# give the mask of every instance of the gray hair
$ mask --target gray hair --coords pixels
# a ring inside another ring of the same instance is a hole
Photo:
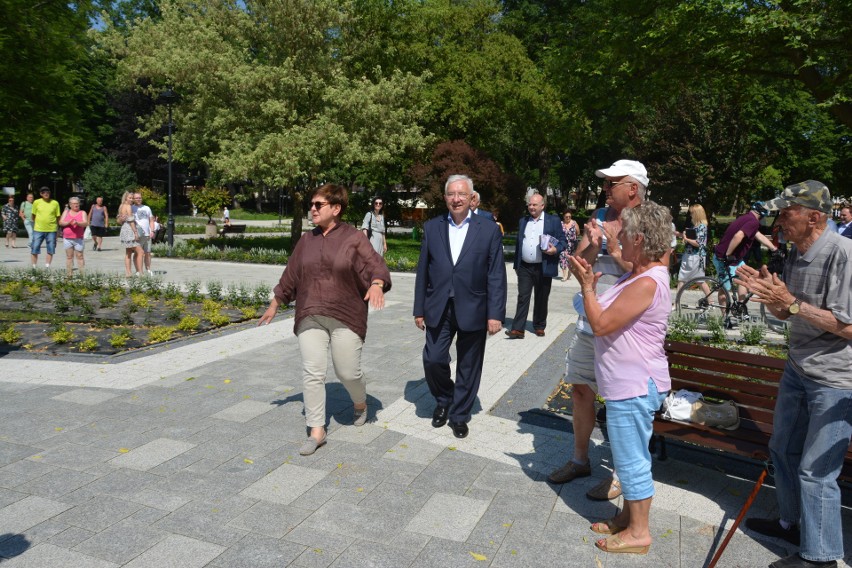
[[[74,202],[79,203],[80,201],[79,197],[71,197],[69,200],[69,204]]]
[[[476,191],[475,190],[471,192],[471,199],[481,199],[481,198],[480,194]]]
[[[538,195],[542,197],[542,205],[546,206],[547,202],[547,200],[546,195],[542,194],[537,191],[534,191],[526,196],[525,201],[526,204],[528,205],[532,196]]]
[[[650,200],[637,207],[624,209],[621,214],[623,222],[623,231],[626,237],[632,238],[639,234],[644,236],[642,248],[645,256],[652,261],[657,261],[671,249],[672,235],[672,217],[669,209]]]
[[[645,200],[647,190],[647,186],[643,184],[631,176],[627,176],[632,182],[637,183],[638,189],[637,193],[640,199],[644,202]]]
[[[449,186],[454,183],[460,181],[465,182],[471,194],[475,193],[474,192],[474,187],[472,179],[469,176],[456,174],[448,177],[444,189],[444,193],[446,194]]]

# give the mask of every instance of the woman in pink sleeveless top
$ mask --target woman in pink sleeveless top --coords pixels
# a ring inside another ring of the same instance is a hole
[[[600,296],[595,295],[596,276],[591,266],[580,257],[571,257],[572,272],[581,284],[586,314],[595,336],[595,365],[599,394],[606,400],[607,424],[615,469],[619,472],[625,505],[614,518],[591,525],[593,532],[612,535],[595,543],[604,552],[646,554],[650,546],[649,515],[654,488],[651,472],[651,458],[648,448],[654,416],[671,387],[664,344],[671,304],[667,259],[673,234],[669,209],[647,200],[640,206],[622,211],[623,228],[618,236],[624,260],[632,263],[632,269]]]
[[[84,240],[85,228],[88,223],[86,212],[80,209],[80,200],[76,196],[69,199],[69,209],[65,210],[59,221],[59,225],[62,229],[64,249],[66,253],[66,271],[69,278],[72,274],[75,254],[77,259],[77,264],[78,270],[82,272],[85,266],[84,253]]]

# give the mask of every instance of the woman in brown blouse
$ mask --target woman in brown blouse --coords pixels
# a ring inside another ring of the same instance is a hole
[[[311,199],[310,212],[315,228],[299,240],[274,291],[274,297],[265,313],[260,318],[259,325],[270,323],[280,306],[296,301],[294,330],[298,338],[303,364],[304,401],[306,420],[310,433],[300,450],[300,455],[310,455],[326,442],[325,384],[328,352],[330,347],[335,373],[352,398],[354,406],[354,425],[361,427],[367,420],[366,388],[361,368],[361,352],[367,329],[368,304],[375,309],[384,308],[384,293],[391,288],[390,274],[384,262],[361,232],[353,226],[340,222],[348,204],[348,195],[345,187],[327,184],[316,189]]]

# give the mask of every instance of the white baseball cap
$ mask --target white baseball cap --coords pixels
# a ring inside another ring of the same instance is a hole
[[[630,176],[643,185],[647,187],[649,183],[646,167],[638,161],[622,159],[615,162],[611,167],[603,169],[596,170],[595,175],[600,178],[611,177],[617,177]]]

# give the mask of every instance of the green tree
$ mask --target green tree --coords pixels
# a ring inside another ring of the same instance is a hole
[[[123,192],[134,190],[136,186],[136,179],[131,169],[127,166],[120,163],[112,156],[102,156],[89,166],[81,176],[81,182],[88,202],[93,203],[96,197],[101,196],[106,204],[114,208],[119,206]]]
[[[194,206],[203,214],[208,216],[208,224],[214,224],[213,217],[218,215],[223,208],[229,205],[231,201],[231,197],[228,190],[220,187],[210,186],[207,186],[189,191],[189,197]]]
[[[104,44],[116,59],[120,86],[137,86],[153,96],[168,83],[181,93],[182,101],[175,109],[175,155],[178,160],[206,167],[214,184],[244,179],[289,189],[297,212],[302,210],[303,192],[349,168],[367,168],[395,162],[399,155],[422,150],[428,140],[419,122],[424,112],[420,103],[421,78],[407,72],[352,76],[341,46],[345,39],[339,32],[353,16],[351,3],[322,0],[310,3],[261,1],[169,0],[160,3],[160,20],[144,19],[131,26],[126,34],[113,30],[104,35]],[[149,135],[163,124],[165,108],[144,119],[143,134]],[[294,243],[301,235],[301,215],[296,214],[292,228]],[[150,79],[150,86],[140,86]]]
[[[0,0],[0,100],[0,179],[27,178],[58,170],[67,175],[94,156],[98,131],[97,117],[103,107],[104,90],[100,70],[91,56],[91,42],[87,34],[92,8],[91,2],[32,2],[28,0]]]

